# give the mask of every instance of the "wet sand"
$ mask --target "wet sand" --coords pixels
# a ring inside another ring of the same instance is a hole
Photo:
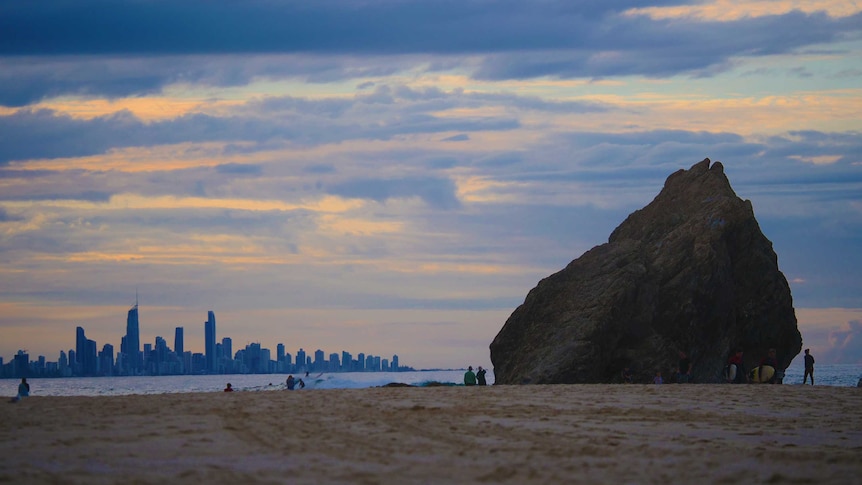
[[[862,482],[862,388],[749,385],[560,385],[556,386],[521,386],[394,388],[177,394],[106,397],[30,397],[17,404],[0,403],[0,483],[158,483],[169,482],[342,484],[531,483],[825,483],[848,484]]]

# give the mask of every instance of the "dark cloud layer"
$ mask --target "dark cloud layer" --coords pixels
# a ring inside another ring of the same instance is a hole
[[[702,76],[727,69],[735,58],[781,54],[845,39],[862,33],[862,14],[841,18],[798,12],[721,22],[688,19],[660,20],[624,14],[630,8],[691,3],[683,1],[637,1],[589,2],[449,1],[421,2],[389,0],[359,2],[344,0],[306,2],[156,1],[145,2],[6,0],[0,6],[0,105],[22,106],[44,98],[66,94],[124,96],[157,92],[169,83],[186,82],[222,86],[239,86],[259,77],[297,77],[310,82],[385,75],[407,67],[423,65],[427,69],[449,69],[461,65],[483,79],[516,79],[546,76],[565,78],[598,78],[622,75],[661,77],[683,74]]]
[[[0,31],[4,32],[0,46],[0,54],[19,55],[258,53],[287,52],[336,53],[441,53],[581,47],[600,26],[595,21],[630,8],[647,6],[643,1],[585,2],[547,1],[539,3],[508,0],[495,2],[454,0],[427,2],[384,0],[357,2],[350,0],[299,2],[248,1],[244,2],[187,0],[181,1],[118,2],[107,0],[72,1],[62,0],[38,2],[8,0],[0,6]],[[652,1],[648,5],[677,4],[681,1]]]
[[[332,194],[352,198],[363,198],[370,199],[380,202],[395,198],[401,198],[418,197],[434,208],[441,209],[459,208],[460,203],[456,195],[456,187],[453,181],[449,179],[430,176],[428,177],[411,177],[396,179],[356,179],[329,187],[327,191]]]
[[[260,165],[246,164],[240,164],[230,163],[228,164],[223,164],[215,166],[217,173],[241,176],[257,176],[262,174],[262,168]]]
[[[304,110],[274,119],[265,119],[251,113],[232,116],[220,117],[197,113],[157,122],[145,123],[130,113],[124,112],[88,119],[78,119],[49,110],[29,110],[25,109],[8,116],[0,116],[0,166],[14,160],[86,156],[103,153],[112,148],[161,145],[185,142],[233,142],[246,141],[259,143],[265,147],[270,140],[280,140],[309,145],[356,139],[370,139],[385,140],[397,135],[419,133],[436,133],[453,131],[510,130],[519,127],[519,122],[512,118],[444,119],[428,114],[407,112],[402,115],[394,115],[378,123],[362,123],[348,119],[335,119],[327,115],[325,120],[307,116],[310,110]]]

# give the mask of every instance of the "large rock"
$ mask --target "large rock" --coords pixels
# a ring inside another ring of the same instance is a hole
[[[802,347],[788,282],[779,270],[771,242],[761,233],[750,202],[736,197],[720,165],[707,159],[669,176],[661,193],[647,206],[631,214],[610,236],[608,243],[592,248],[561,271],[542,280],[527,296],[524,303],[515,310],[489,347],[497,384],[592,383],[617,382],[624,366],[631,366],[637,382],[650,382],[656,371],[661,371],[667,383],[676,369],[681,349],[693,359],[693,382],[718,382],[731,349],[742,346],[747,368],[757,364],[771,346],[777,349],[780,370],[785,369]]]

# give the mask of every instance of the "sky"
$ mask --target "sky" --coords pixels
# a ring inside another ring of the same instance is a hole
[[[705,159],[721,162],[737,195],[749,200],[790,284],[804,345],[820,363],[862,363],[862,2],[842,0],[586,0],[582,1],[400,0],[199,0],[5,0],[0,3],[0,355],[8,361],[20,349],[56,362],[60,351],[74,348],[76,326],[84,327],[88,338],[119,348],[128,309],[139,299],[142,343],[163,335],[172,347],[175,326],[185,327],[186,349],[202,353],[206,311],[216,312],[218,337],[231,337],[235,349],[256,341],[266,347],[391,355],[416,368],[491,366],[488,345],[532,287],[607,238],[629,213],[651,202],[669,174]]]

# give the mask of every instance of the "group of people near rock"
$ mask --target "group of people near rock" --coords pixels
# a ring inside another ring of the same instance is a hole
[[[769,348],[766,356],[762,358],[757,366],[749,371],[746,371],[743,361],[743,349],[737,348],[729,358],[724,370],[724,374],[725,382],[732,383],[760,383],[779,384],[783,383],[783,373],[779,367],[777,359],[777,352],[775,348]],[[813,357],[811,357],[811,364],[810,373],[813,385]],[[809,368],[808,360],[806,357],[806,374],[808,374]],[[809,355],[809,349],[806,349],[806,355]]]
[[[478,385],[483,386],[487,385],[486,376],[486,370],[479,366],[476,372],[474,374],[472,366],[468,366],[468,369],[464,376],[464,386],[471,386]]]
[[[783,383],[784,374],[778,363],[776,348],[769,348],[766,356],[761,359],[756,367],[746,372],[743,361],[743,352],[742,348],[736,348],[729,358],[724,370],[724,378],[727,383],[760,383],[779,384]],[[814,386],[814,366],[815,360],[808,349],[804,349],[804,373],[803,384],[807,384],[808,378]]]
[[[783,373],[778,364],[776,348],[770,348],[765,356],[761,359],[756,367],[747,371],[744,367],[743,358],[743,352],[742,348],[736,348],[730,355],[724,369],[723,378],[726,383],[746,383],[755,382],[760,383],[781,384],[783,380]],[[676,383],[687,383],[692,382],[692,359],[683,351],[679,351],[679,361],[674,377]],[[814,358],[810,353],[810,349],[805,349],[804,364],[805,368],[803,384],[807,383],[810,376],[812,386],[814,382]],[[622,383],[634,383],[634,375],[630,367],[626,365],[621,373]],[[655,384],[665,384],[661,371],[657,371],[651,381]]]

